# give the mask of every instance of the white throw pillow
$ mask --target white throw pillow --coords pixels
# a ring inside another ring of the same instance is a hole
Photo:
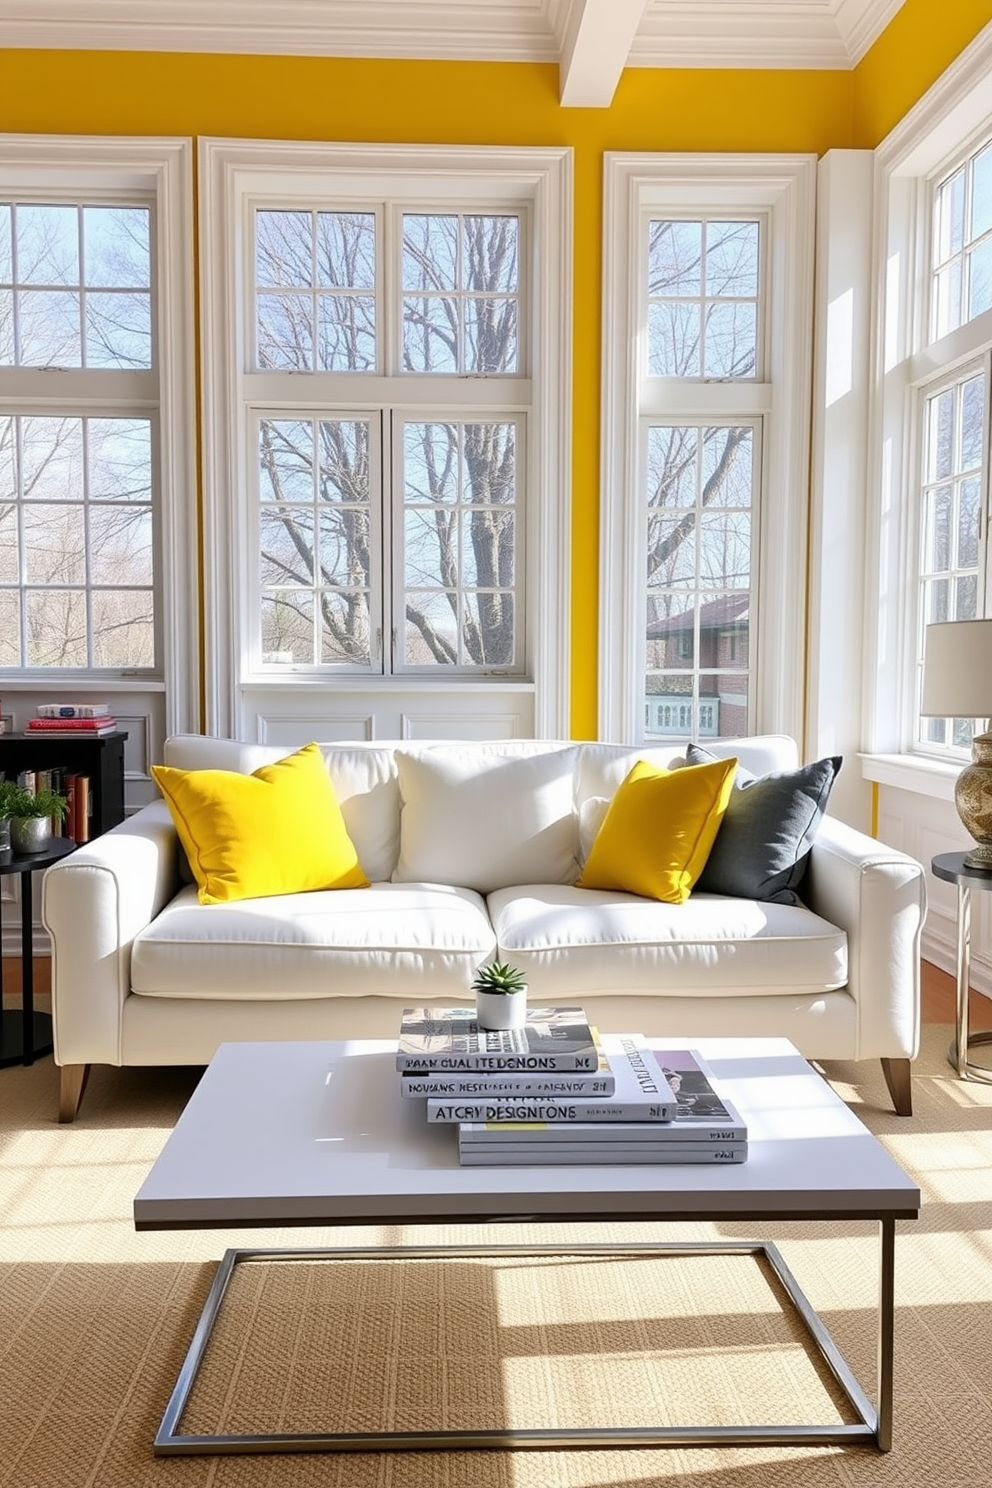
[[[567,747],[525,756],[488,746],[471,745],[396,752],[401,799],[400,854],[393,881],[440,883],[470,888],[482,893],[509,886],[533,883],[563,884],[573,882],[577,874],[577,825],[573,802],[573,781],[577,750]]]

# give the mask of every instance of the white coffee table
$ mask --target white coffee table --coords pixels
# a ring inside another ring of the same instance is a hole
[[[463,1431],[186,1435],[177,1428],[233,1268],[244,1261],[342,1256],[366,1259],[416,1255],[555,1254],[554,1248],[520,1246],[226,1251],[155,1439],[156,1454],[274,1451],[453,1449],[726,1443],[870,1444],[885,1452],[891,1448],[895,1223],[919,1215],[918,1187],[787,1040],[702,1038],[677,1042],[699,1048],[749,1127],[749,1158],[742,1166],[697,1166],[461,1168],[452,1129],[427,1124],[421,1103],[400,1098],[392,1041],[243,1043],[222,1044],[133,1202],[138,1230],[378,1223],[401,1224],[490,1221],[791,1221],[858,1218],[878,1221],[880,1237],[877,1380],[873,1405],[772,1243],[764,1240],[667,1245],[561,1246],[569,1254],[714,1252],[763,1255],[773,1267],[855,1413],[857,1423],[824,1425],[601,1427]]]

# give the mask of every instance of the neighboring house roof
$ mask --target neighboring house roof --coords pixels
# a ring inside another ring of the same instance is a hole
[[[749,594],[720,595],[699,607],[699,631],[720,629],[748,619],[750,599]],[[647,637],[654,638],[682,633],[693,630],[695,610],[691,608],[685,612],[652,622],[647,627]]]

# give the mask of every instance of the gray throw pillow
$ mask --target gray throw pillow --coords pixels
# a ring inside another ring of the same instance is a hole
[[[836,775],[841,767],[842,757],[828,757],[793,770],[757,777],[738,764],[730,800],[708,860],[694,887],[695,891],[790,904],[802,904],[797,891],[806,872],[808,857]],[[708,763],[717,757],[697,745],[689,744],[685,758],[689,765]]]

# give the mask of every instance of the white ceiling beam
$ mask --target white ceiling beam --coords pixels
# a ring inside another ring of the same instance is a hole
[[[559,66],[560,82],[560,101],[563,106],[605,108],[610,106],[644,12],[646,0],[571,0],[565,17]]]

